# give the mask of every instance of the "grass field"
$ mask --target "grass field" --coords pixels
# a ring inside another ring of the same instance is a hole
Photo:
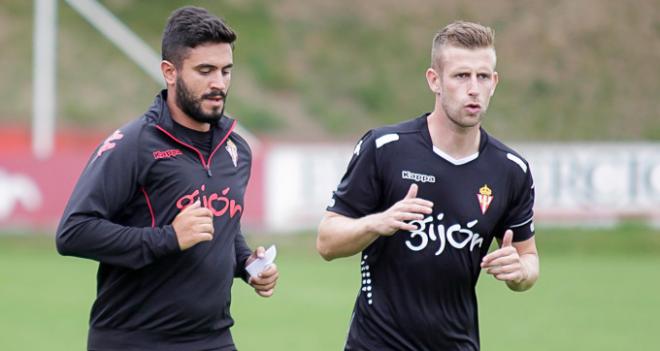
[[[483,350],[660,350],[660,335],[657,322],[660,308],[660,233],[645,227],[630,225],[613,230],[540,230],[537,240],[541,254],[541,279],[531,291],[524,293],[511,293],[503,284],[483,274],[478,287],[482,343]],[[248,239],[253,245],[277,243],[281,276],[276,295],[269,299],[258,298],[243,282],[236,281],[233,300],[233,314],[237,323],[232,333],[240,350],[338,350],[342,347],[354,298],[359,284],[358,263],[354,258],[325,263],[313,250],[313,236],[301,234],[289,236],[253,236]],[[51,237],[35,235],[0,235],[0,350],[82,350],[85,346],[88,313],[94,296],[96,264],[90,261],[57,256]]]

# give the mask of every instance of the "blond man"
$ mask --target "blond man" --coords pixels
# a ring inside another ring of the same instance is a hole
[[[355,304],[345,350],[480,350],[475,286],[482,269],[517,292],[529,289],[539,277],[539,262],[534,236],[533,212],[534,186],[528,163],[516,152],[485,132],[481,124],[498,81],[493,30],[475,23],[455,22],[438,32],[433,41],[431,67],[426,70],[427,85],[436,97],[433,111],[401,123],[371,130],[359,141],[346,171],[319,226],[317,242],[317,250],[327,260],[360,254],[361,287]],[[495,238],[500,248],[488,254],[488,249]]]

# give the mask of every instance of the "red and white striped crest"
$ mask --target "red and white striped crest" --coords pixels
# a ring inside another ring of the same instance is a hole
[[[492,194],[492,190],[486,185],[485,185],[479,189],[479,194],[478,192],[477,196],[482,214],[486,215],[485,214],[493,200],[494,196]]]
[[[482,214],[485,214],[493,200],[494,197],[490,195],[477,194],[478,199],[480,207]]]

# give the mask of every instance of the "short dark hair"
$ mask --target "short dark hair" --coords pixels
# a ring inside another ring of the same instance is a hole
[[[187,6],[175,10],[170,16],[163,32],[161,53],[162,59],[172,62],[176,67],[180,67],[187,55],[188,50],[207,43],[227,43],[234,47],[234,42],[237,37],[236,33],[221,19],[210,13],[205,9],[199,7]]]

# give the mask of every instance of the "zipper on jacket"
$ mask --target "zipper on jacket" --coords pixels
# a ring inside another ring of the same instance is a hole
[[[233,130],[236,125],[237,121],[234,120],[227,133],[223,138],[217,145],[215,149],[210,153],[209,157],[208,162],[205,160],[201,152],[197,148],[182,141],[160,126],[156,124],[155,127],[160,130],[176,142],[194,151],[198,156],[201,162],[203,167],[206,171],[208,177],[212,177],[212,172],[210,168],[211,164],[211,160],[215,153],[226,140],[229,136]]]

